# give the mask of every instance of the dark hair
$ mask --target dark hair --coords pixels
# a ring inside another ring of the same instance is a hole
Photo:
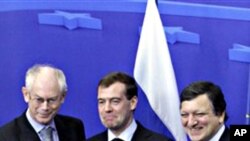
[[[138,96],[137,92],[138,90],[135,79],[127,74],[122,72],[113,72],[109,74],[108,74],[101,79],[98,84],[98,87],[106,87],[104,88],[108,87],[113,84],[117,82],[119,82],[125,84],[126,88],[126,97],[129,101],[132,97],[137,96]]]
[[[223,112],[225,112],[225,116],[224,121],[227,121],[228,117],[227,113],[226,112],[226,102],[224,98],[224,96],[219,86],[216,85],[211,82],[205,81],[199,81],[192,83],[182,90],[180,98],[182,104],[183,101],[188,101],[193,99],[201,95],[207,95],[209,99],[212,104],[215,115],[222,115]]]

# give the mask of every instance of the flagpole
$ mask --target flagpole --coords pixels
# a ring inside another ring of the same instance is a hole
[[[249,125],[250,123],[250,65],[249,67],[249,71],[248,84],[247,100],[247,105],[246,108],[247,106],[246,115],[246,124]]]

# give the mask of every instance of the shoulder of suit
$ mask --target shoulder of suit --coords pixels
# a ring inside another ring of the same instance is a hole
[[[93,136],[87,139],[87,141],[103,141],[107,140],[107,130],[104,131]]]
[[[138,127],[137,128],[136,133],[141,134],[143,134],[149,138],[153,139],[151,140],[164,141],[172,141],[172,139],[171,139],[168,137],[167,137],[164,135],[151,130],[145,127],[141,124],[138,122],[137,123]]]
[[[58,114],[55,116],[55,120],[59,119],[65,121],[75,121],[82,122],[82,120],[78,118],[71,116],[64,115]]]
[[[23,122],[24,118],[21,116],[19,116],[5,124],[0,127],[0,140],[2,141],[4,137],[5,138],[15,138],[20,131],[21,131],[21,127],[19,126],[24,126],[20,124],[24,124]]]

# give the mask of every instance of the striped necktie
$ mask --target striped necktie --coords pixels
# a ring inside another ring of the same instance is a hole
[[[40,133],[42,137],[43,141],[53,141],[52,131],[53,131],[52,127],[44,127],[40,132]]]

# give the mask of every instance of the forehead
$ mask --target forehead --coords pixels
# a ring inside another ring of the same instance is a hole
[[[33,84],[31,88],[31,92],[32,92],[40,96],[46,95],[50,95],[54,96],[62,93],[61,92],[61,91],[58,80],[53,72],[54,71],[42,71],[42,72],[38,74],[35,78],[33,82]]]
[[[98,89],[98,98],[102,98],[121,97],[125,96],[126,91],[126,87],[125,84],[124,84],[120,82],[115,82],[115,83],[109,86],[110,87],[105,87],[99,86]]]
[[[43,69],[38,73],[36,74],[34,79],[33,82],[34,84],[32,85],[45,85],[53,87],[59,87],[58,78],[56,76],[56,72],[52,69]]]
[[[185,101],[184,100],[181,104],[181,111],[209,111],[211,110],[212,112],[212,104],[207,96],[208,95],[203,94],[205,95],[201,95],[191,100]]]

